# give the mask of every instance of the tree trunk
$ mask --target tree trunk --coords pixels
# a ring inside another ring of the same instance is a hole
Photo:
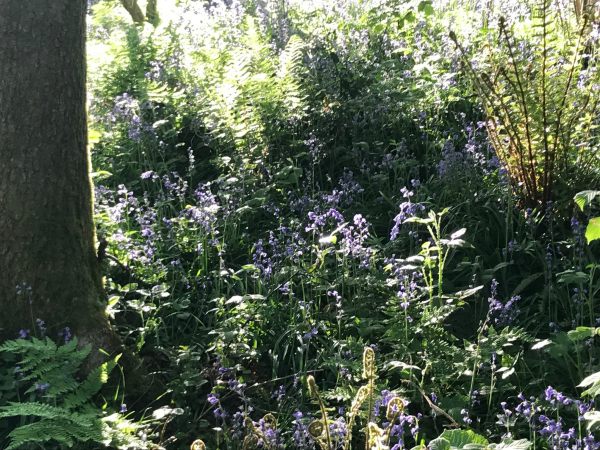
[[[36,318],[46,322],[49,336],[55,339],[62,328],[69,327],[82,343],[90,343],[96,348],[114,349],[119,345],[103,311],[101,277],[95,251],[90,168],[86,146],[87,132],[86,128],[85,23],[86,0],[0,0],[0,339],[15,338],[22,328],[36,333]]]
[[[143,24],[145,20],[145,15],[139,6],[136,0],[121,0],[121,2],[124,7],[128,12],[132,18],[134,22],[139,24]]]
[[[146,21],[155,27],[157,27],[160,21],[157,5],[157,0],[148,0],[146,6],[146,13],[144,13],[139,5],[137,0],[121,0],[121,4],[128,12],[135,24],[141,25]]]

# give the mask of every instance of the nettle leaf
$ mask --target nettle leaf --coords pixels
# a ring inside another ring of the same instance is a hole
[[[600,239],[600,217],[593,217],[589,222],[586,231],[585,236],[588,243],[590,243],[595,240]]]

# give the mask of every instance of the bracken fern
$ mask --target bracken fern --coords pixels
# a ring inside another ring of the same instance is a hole
[[[12,450],[28,444],[40,444],[52,442],[69,447],[76,443],[87,442],[106,443],[110,433],[100,416],[98,410],[90,403],[92,398],[108,380],[109,375],[116,365],[119,357],[110,360],[91,371],[81,383],[75,375],[90,352],[90,346],[78,349],[76,339],[58,347],[49,337],[44,340],[33,338],[29,340],[23,339],[7,341],[0,348],[0,352],[16,355],[19,359],[16,372],[17,384],[24,384],[27,388],[24,392],[29,395],[30,401],[12,402],[0,408],[0,418],[20,417],[27,418],[23,425],[18,426],[9,433],[10,443],[5,450]]]

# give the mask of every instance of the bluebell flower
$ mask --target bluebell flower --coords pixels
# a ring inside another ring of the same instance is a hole
[[[72,337],[73,337],[71,331],[70,327],[65,327],[63,330],[58,333],[58,337],[62,339],[63,340],[65,344],[71,341]]]
[[[437,404],[438,400],[437,395],[433,392],[430,393],[430,398],[432,402],[432,403]]]
[[[220,407],[218,407],[213,410],[213,414],[215,417],[215,418],[224,420],[227,416],[227,415],[226,411],[222,408]]]
[[[30,334],[30,330],[28,329],[20,329],[18,335],[20,339],[28,339]]]
[[[469,425],[472,423],[472,419],[469,417],[469,413],[466,409],[462,409],[460,413],[461,413],[462,418],[463,422],[467,425]]]
[[[207,396],[207,401],[212,405],[214,405],[218,403],[219,401],[218,395],[212,393]]]
[[[544,391],[544,393],[546,401],[552,401],[554,398],[557,392],[552,386],[548,386]]]
[[[45,322],[42,319],[38,318],[36,320],[36,326],[41,336],[44,337],[46,333],[47,329]]]
[[[272,398],[274,398],[279,402],[283,401],[283,398],[284,400],[286,394],[286,390],[284,385],[280,385],[272,394]]]
[[[488,300],[488,304],[489,308],[488,313],[494,324],[500,326],[510,325],[516,318],[519,313],[518,304],[521,298],[520,296],[516,295],[512,297],[505,303],[499,300],[497,291],[498,283],[494,278],[491,285],[491,294]]]
[[[414,203],[410,201],[410,197],[413,195],[413,191],[409,191],[406,187],[401,188],[401,192],[407,200],[403,202],[399,205],[399,213],[393,218],[394,225],[391,231],[390,236],[390,240],[394,240],[398,237],[400,230],[401,225],[405,222],[410,218],[417,216],[419,212],[425,211],[425,206],[420,203]]]
[[[311,330],[303,335],[303,340],[304,342],[308,342],[315,337],[318,333],[318,329],[315,327],[314,326]]]

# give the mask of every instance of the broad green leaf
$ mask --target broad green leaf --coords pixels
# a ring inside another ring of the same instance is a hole
[[[164,125],[168,124],[169,122],[168,120],[162,119],[163,120],[159,120],[153,123],[152,127],[153,129],[157,129]]]
[[[558,283],[574,284],[585,283],[589,282],[589,275],[584,272],[571,270],[566,270],[568,271],[561,272],[557,274]]]
[[[242,296],[238,295],[235,295],[233,296],[224,303],[228,305],[232,304],[236,304],[237,305],[242,303],[244,299]]]
[[[584,419],[589,422],[588,423],[588,429],[592,429],[593,428],[598,424],[600,423],[600,411],[597,411],[593,410],[595,411],[590,411],[585,413],[584,415]]]
[[[580,326],[573,330],[568,331],[567,335],[571,341],[576,342],[589,338],[593,337],[596,333],[596,328],[586,327]]]
[[[581,394],[584,396],[595,397],[600,395],[600,371],[590,375],[583,380],[579,385],[579,387],[585,387],[589,386],[590,387]]]
[[[426,16],[428,16],[434,13],[434,10],[431,1],[425,0],[420,2],[418,6],[418,10],[419,12],[423,12]]]
[[[553,343],[552,342],[552,341],[548,339],[546,339],[535,343],[531,348],[531,350],[538,350],[543,348]]]
[[[532,444],[531,442],[525,439],[513,440],[508,439],[498,444],[489,444],[489,448],[493,450],[527,450]]]
[[[425,224],[429,224],[434,222],[434,219],[430,217],[425,219],[425,218],[414,217],[410,217],[403,222],[408,223],[414,223]]]
[[[391,361],[385,364],[385,369],[390,370],[394,369],[409,370],[415,370],[421,372],[422,370],[420,367],[413,365],[408,364],[401,361]]]
[[[586,387],[592,384],[600,382],[600,372],[596,372],[596,373],[590,375],[585,378],[582,381],[578,386],[579,387]]]
[[[429,444],[429,449],[432,450],[450,450],[451,448],[450,444],[446,439],[440,438],[439,438],[432,440]]]
[[[464,299],[472,296],[481,290],[485,286],[481,285],[476,287],[460,291],[454,293],[454,296],[460,299]]]
[[[488,441],[482,436],[470,430],[446,430],[435,440],[430,443],[430,448],[435,449],[432,445],[434,442],[440,440],[440,442],[436,443],[436,450],[447,450],[452,449],[452,450],[484,448],[488,445]],[[443,441],[448,442],[447,446]]]
[[[386,26],[384,23],[378,23],[373,29],[373,33],[375,34],[379,34],[383,32],[385,30]]]
[[[319,239],[319,243],[322,244],[336,244],[337,242],[337,237],[334,235],[327,235],[320,238]]]
[[[588,205],[593,201],[595,197],[600,196],[600,191],[590,190],[586,190],[580,192],[575,195],[574,200],[578,207],[583,211],[587,205]]]
[[[102,170],[100,171],[91,172],[90,175],[90,176],[97,181],[99,181],[108,178],[112,176],[112,173],[109,172],[104,170]]]
[[[588,243],[590,243],[595,240],[600,239],[600,217],[593,217],[589,222],[586,231],[585,236]]]
[[[451,239],[457,239],[463,236],[466,232],[466,228],[462,228],[458,230],[451,234]]]
[[[101,140],[102,136],[102,132],[98,130],[93,129],[89,129],[88,132],[88,142],[89,144],[93,144],[97,143]]]

